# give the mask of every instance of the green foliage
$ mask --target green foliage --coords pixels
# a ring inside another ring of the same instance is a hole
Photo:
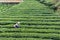
[[[38,0],[24,0],[24,2],[19,4],[3,4],[5,5],[1,4],[0,5],[0,10],[3,12],[0,12],[0,40],[60,40],[57,38],[60,38],[60,16],[57,16],[52,9],[51,9],[45,5],[38,2],[36,1]],[[18,21],[22,23],[18,26],[21,26],[18,28],[14,28],[13,25],[15,25],[16,21],[17,23]],[[52,0],[46,0],[46,3],[50,3],[48,2]]]

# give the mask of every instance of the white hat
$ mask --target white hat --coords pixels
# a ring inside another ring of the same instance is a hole
[[[19,24],[20,24],[20,22],[16,22]]]

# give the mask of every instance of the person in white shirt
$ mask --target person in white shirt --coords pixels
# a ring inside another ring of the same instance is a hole
[[[19,27],[20,22],[17,22],[14,26],[15,28],[19,28],[20,26]]]

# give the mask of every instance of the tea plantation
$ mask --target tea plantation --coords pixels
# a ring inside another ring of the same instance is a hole
[[[54,12],[54,11],[47,6],[41,3],[36,0],[24,0],[24,2],[17,4],[0,4],[0,40],[60,40],[60,16],[55,13]],[[17,22],[19,22],[17,21],[21,22],[20,27],[18,28],[14,28],[13,25]]]

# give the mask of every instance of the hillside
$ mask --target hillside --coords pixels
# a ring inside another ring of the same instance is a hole
[[[47,6],[35,0],[24,0],[24,2],[23,3],[15,4],[0,4],[0,39],[3,40],[60,40],[59,37],[60,39],[60,16],[57,16],[52,9],[51,9]],[[20,28],[14,28],[13,25],[17,22],[19,21],[20,23],[21,21]]]

